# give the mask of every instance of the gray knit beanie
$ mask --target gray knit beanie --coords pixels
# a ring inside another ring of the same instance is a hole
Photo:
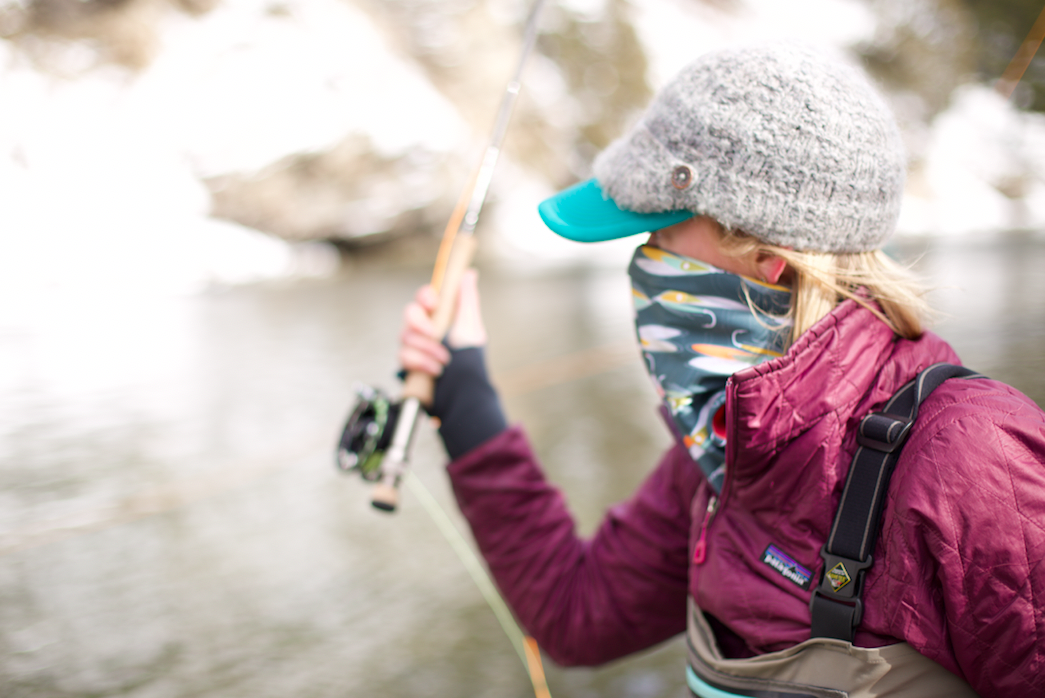
[[[705,55],[687,67],[659,92],[636,126],[597,157],[593,171],[603,191],[622,209],[645,213],[684,209],[713,218],[729,229],[737,229],[772,244],[805,251],[854,252],[879,249],[895,230],[905,181],[905,154],[893,115],[860,72],[796,44],[777,44],[762,47],[719,51]]]

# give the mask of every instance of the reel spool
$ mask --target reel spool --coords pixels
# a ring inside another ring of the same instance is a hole
[[[393,401],[381,390],[367,386],[357,386],[356,391],[356,402],[342,432],[336,459],[337,466],[344,472],[357,472],[365,481],[376,482],[382,477],[381,463],[392,440],[401,405]]]

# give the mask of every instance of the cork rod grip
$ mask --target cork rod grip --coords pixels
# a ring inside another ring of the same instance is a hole
[[[458,291],[463,273],[471,264],[477,245],[475,237],[471,235],[459,235],[455,241],[448,258],[447,264],[439,291],[439,300],[433,315],[433,321],[439,338],[445,337],[453,321],[456,310]],[[413,371],[407,374],[403,387],[402,394],[404,398],[414,397],[426,407],[431,405],[434,392],[434,378],[424,373]]]

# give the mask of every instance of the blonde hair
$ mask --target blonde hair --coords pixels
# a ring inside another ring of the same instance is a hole
[[[786,260],[792,275],[792,296],[789,314],[792,321],[788,347],[802,334],[847,298],[855,301],[874,314],[897,334],[908,339],[917,339],[924,331],[923,323],[931,316],[931,309],[924,299],[925,289],[908,268],[900,265],[880,250],[852,253],[801,252],[768,244],[742,232],[727,230],[720,226],[724,250],[729,256],[774,255]]]

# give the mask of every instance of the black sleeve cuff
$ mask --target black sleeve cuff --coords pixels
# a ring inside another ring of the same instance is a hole
[[[496,391],[489,381],[485,366],[484,351],[480,346],[461,349],[451,349],[451,360],[436,383],[433,403],[429,412],[440,420],[439,432],[451,459],[455,459],[505,430],[507,425]]]

